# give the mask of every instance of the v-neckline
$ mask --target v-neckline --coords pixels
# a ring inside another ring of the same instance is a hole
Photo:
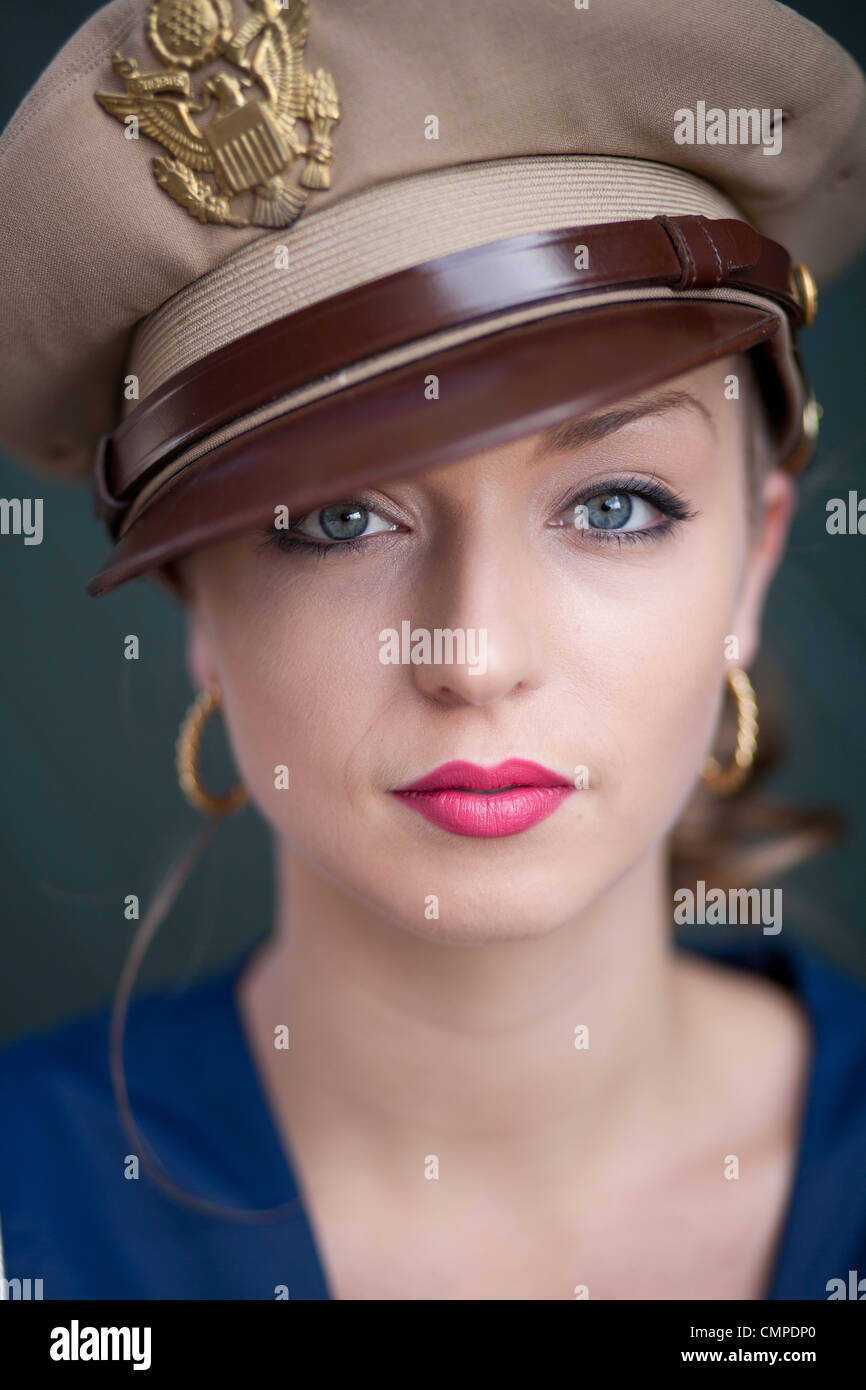
[[[287,1191],[285,1219],[299,1223],[304,1230],[316,1267],[315,1274],[329,1301],[336,1301],[322,1253],[319,1238],[309,1213],[288,1139],[284,1139],[258,1067],[237,996],[240,977],[254,954],[255,948],[237,958],[225,977],[233,1045],[243,1071],[248,1079],[248,1093],[252,1099],[258,1133],[270,1151],[269,1169],[278,1174]],[[801,1197],[807,1182],[807,1155],[812,1153],[817,1116],[817,1077],[823,1038],[822,1019],[790,955],[781,951],[791,982],[785,986],[802,1006],[810,1026],[811,1044],[798,1125],[797,1156],[774,1252],[771,1274],[759,1301],[774,1301],[787,1262],[788,1253],[800,1221]],[[745,955],[718,953],[709,947],[677,944],[674,949],[685,949],[760,976],[779,980],[754,962],[754,956],[766,943],[744,941]]]

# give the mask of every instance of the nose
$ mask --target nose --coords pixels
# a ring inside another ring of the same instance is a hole
[[[412,626],[417,637],[416,648],[424,659],[410,667],[417,691],[443,707],[490,705],[535,688],[541,680],[539,637],[536,621],[540,608],[538,557],[532,558],[528,539],[518,536],[513,520],[497,522],[492,516],[469,525],[455,525],[433,548],[419,581],[419,597]]]

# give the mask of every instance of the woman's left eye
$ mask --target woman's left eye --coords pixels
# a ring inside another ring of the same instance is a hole
[[[627,536],[636,540],[641,535],[651,535],[657,538],[667,533],[677,522],[686,520],[692,515],[683,501],[653,479],[637,485],[634,480],[627,485],[611,484],[599,491],[571,501],[553,524],[560,527],[569,527],[599,539]]]
[[[573,524],[578,528],[608,531],[628,531],[648,529],[664,515],[641,495],[624,491],[612,491],[601,493],[573,506]]]

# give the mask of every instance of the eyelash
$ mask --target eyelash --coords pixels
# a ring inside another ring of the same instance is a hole
[[[670,534],[680,523],[690,520],[697,514],[689,509],[684,500],[657,481],[631,477],[610,479],[579,490],[559,508],[558,515],[606,493],[619,493],[639,497],[653,505],[664,517],[663,521],[648,529],[628,531],[606,531],[599,528],[580,528],[582,537],[592,537],[594,543],[607,544],[614,542],[618,544],[661,539]],[[393,532],[377,532],[374,536],[324,543],[308,538],[302,538],[269,526],[263,534],[261,549],[275,544],[282,552],[315,554],[321,559],[334,550],[343,553],[365,550],[377,536],[393,535]],[[370,512],[381,515],[372,501],[361,496],[353,496],[346,501]],[[314,509],[301,517],[300,521],[313,514]]]
[[[616,493],[639,497],[653,505],[662,515],[664,520],[649,528],[629,531],[606,531],[599,528],[581,528],[581,536],[591,538],[592,543],[607,545],[614,543],[618,545],[648,541],[658,541],[671,534],[678,525],[695,517],[697,512],[690,510],[683,498],[654,479],[647,480],[632,476],[611,478],[581,489],[562,506],[561,513],[607,493]]]
[[[344,552],[367,549],[373,537],[361,537],[344,541],[336,541],[329,544],[318,542],[314,539],[294,537],[289,531],[281,530],[268,526],[263,533],[263,538],[260,549],[274,545],[283,552],[314,554],[323,559],[330,552],[337,550]],[[381,514],[373,500],[362,495],[353,495],[343,500],[349,504],[353,504],[364,510],[372,513]],[[302,521],[322,508],[313,508],[298,519]],[[393,532],[378,532],[375,536],[393,535]]]

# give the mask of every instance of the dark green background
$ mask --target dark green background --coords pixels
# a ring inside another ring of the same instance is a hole
[[[185,668],[182,611],[144,580],[97,600],[83,591],[108,549],[105,534],[91,514],[88,490],[49,486],[0,458],[0,497],[44,496],[44,542],[25,547],[20,537],[0,536],[0,580],[3,592],[0,713],[2,944],[0,951],[0,1039],[37,1030],[108,1000],[135,927],[123,917],[123,896],[137,892],[144,907],[167,866],[196,828],[197,819],[182,800],[173,775],[173,747],[178,722],[192,694]],[[819,455],[807,478],[787,560],[770,597],[762,663],[784,672],[791,758],[772,788],[777,794],[839,805],[850,817],[847,843],[785,879],[785,919],[823,952],[866,980],[866,927],[862,899],[866,840],[864,689],[866,685],[866,537],[828,537],[825,527],[825,500],[858,488],[866,496],[863,346],[866,260],[823,292],[819,319],[803,340],[806,366],[825,411]],[[255,813],[248,811],[222,828],[161,931],[140,978],[140,987],[208,969],[270,930],[272,891],[268,835]],[[84,0],[44,0],[7,12],[0,58],[3,124],[62,42],[96,7]],[[866,68],[866,21],[860,4],[810,0],[793,6],[833,34]],[[122,657],[125,634],[139,635],[142,659],[130,663]]]

